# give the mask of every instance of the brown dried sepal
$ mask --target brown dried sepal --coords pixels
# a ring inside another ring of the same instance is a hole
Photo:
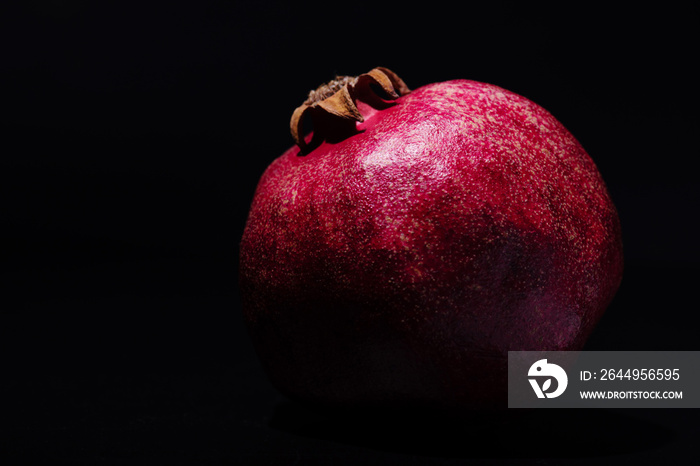
[[[377,84],[390,98],[395,99],[410,92],[410,90],[402,80],[388,68],[378,67],[357,77],[339,76],[334,80],[321,86],[315,90],[310,91],[307,100],[299,107],[293,113],[290,123],[291,134],[296,144],[305,152],[308,148],[302,130],[302,123],[305,116],[310,115],[312,119],[335,119],[338,126],[343,126],[350,122],[360,122],[365,121],[355,103],[357,97],[360,92],[370,88],[370,84]],[[323,127],[325,125],[316,125],[317,121],[313,121],[315,126]]]

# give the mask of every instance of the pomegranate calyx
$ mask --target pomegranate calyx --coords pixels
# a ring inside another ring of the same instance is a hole
[[[303,152],[308,151],[309,146],[304,139],[302,128],[303,119],[308,114],[317,128],[317,132],[334,125],[333,120],[338,129],[347,128],[349,123],[353,128],[355,122],[362,122],[364,119],[357,107],[355,102],[361,92],[371,89],[371,85],[378,85],[384,93],[392,99],[396,99],[411,92],[402,79],[390,70],[383,67],[378,67],[356,77],[346,76],[338,76],[333,80],[309,92],[306,101],[293,112],[290,123],[290,128],[293,139]],[[377,94],[375,98],[381,98]],[[323,124],[323,120],[328,120]]]

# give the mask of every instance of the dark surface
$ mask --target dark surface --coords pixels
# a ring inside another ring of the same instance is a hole
[[[698,218],[700,191],[691,163],[697,156],[696,50],[690,47],[698,10],[642,9],[601,12],[581,6],[554,11],[501,3],[457,13],[434,1],[413,10],[381,5],[325,4],[312,8],[290,3],[202,2],[139,5],[31,0],[0,14],[0,61],[2,154],[0,171],[2,260],[0,461],[81,464],[462,464],[468,459],[508,463],[520,457],[534,464],[676,462],[696,455],[697,410],[589,410],[495,414],[482,412],[463,422],[406,414],[390,418],[312,413],[289,402],[267,383],[243,326],[236,285],[237,246],[257,180],[266,166],[291,144],[287,119],[308,90],[337,74],[358,74],[380,64],[395,70],[412,87],[446,79],[469,78],[501,85],[541,104],[561,120],[584,145],[602,172],[621,215],[627,264],[620,291],[587,345],[588,350],[697,350]],[[344,37],[330,18],[343,17],[353,38]]]

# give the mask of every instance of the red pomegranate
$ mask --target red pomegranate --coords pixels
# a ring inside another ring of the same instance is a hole
[[[382,67],[355,78],[342,77],[310,93],[309,99],[292,116],[292,133],[297,143],[271,164],[259,182],[240,246],[240,281],[245,317],[257,352],[275,386],[290,397],[313,406],[360,407],[421,407],[456,410],[506,405],[508,350],[579,350],[617,291],[622,275],[623,263],[619,218],[597,167],[575,138],[546,110],[523,97],[493,85],[461,79],[433,84],[412,91],[392,72]],[[314,137],[300,137],[301,120],[310,116],[315,128]]]

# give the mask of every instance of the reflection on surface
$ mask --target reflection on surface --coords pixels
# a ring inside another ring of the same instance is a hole
[[[589,458],[634,453],[659,447],[670,442],[677,437],[677,433],[654,423],[634,418],[619,410],[571,409],[509,410],[474,412],[470,418],[461,420],[427,415],[394,414],[385,416],[362,414],[315,413],[289,401],[277,405],[269,424],[272,428],[297,435],[396,453],[449,458]]]

